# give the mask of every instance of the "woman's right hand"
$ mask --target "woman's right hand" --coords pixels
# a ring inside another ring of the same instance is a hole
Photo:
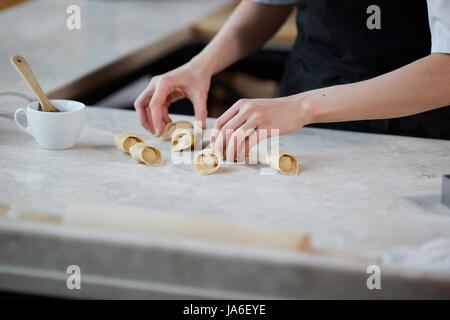
[[[202,129],[206,128],[207,107],[206,102],[211,80],[211,75],[202,68],[200,64],[190,61],[184,65],[167,73],[153,77],[149,84],[139,96],[134,103],[141,125],[153,134],[161,135],[166,124],[172,122],[168,115],[168,109],[171,103],[186,97],[193,103],[196,122],[200,125]]]

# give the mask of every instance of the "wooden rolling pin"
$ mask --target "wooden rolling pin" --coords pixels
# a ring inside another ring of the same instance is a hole
[[[286,230],[254,225],[239,225],[219,218],[209,218],[187,215],[164,214],[145,209],[139,208],[97,204],[75,204],[68,207],[62,215],[57,215],[39,211],[26,209],[15,210],[14,213],[22,219],[56,223],[61,225],[113,230],[137,234],[146,234],[193,238],[226,243],[262,246],[262,247],[275,248],[311,254],[324,257],[366,262],[374,258],[351,252],[334,250],[316,249],[312,247],[311,240],[309,235]],[[4,215],[9,210],[9,206],[0,204],[0,215]]]
[[[229,243],[257,245],[304,251],[311,251],[310,236],[291,232],[257,226],[242,226],[224,220],[186,215],[164,214],[145,209],[113,206],[76,204],[69,207],[63,216],[62,223],[68,225],[110,229],[143,234],[147,233],[180,237],[190,237]]]
[[[312,251],[309,235],[283,230],[257,226],[244,226],[229,222],[225,220],[186,215],[164,214],[140,208],[112,206],[91,204],[76,204],[68,207],[61,216],[34,210],[22,209],[13,212],[24,219],[58,223],[63,225],[104,229],[123,231],[135,234],[148,234],[181,237],[188,237],[230,243],[255,245],[307,252]]]

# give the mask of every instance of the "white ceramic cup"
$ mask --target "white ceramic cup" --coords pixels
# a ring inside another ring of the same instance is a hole
[[[49,112],[37,111],[39,103],[37,101],[30,103],[26,108],[19,108],[15,113],[15,121],[19,127],[29,134],[34,137],[39,146],[46,149],[67,149],[74,146],[81,132],[85,122],[85,115],[86,109],[84,104],[79,102],[67,100],[50,100],[61,112]],[[23,123],[20,116],[21,113],[25,114],[28,125]]]

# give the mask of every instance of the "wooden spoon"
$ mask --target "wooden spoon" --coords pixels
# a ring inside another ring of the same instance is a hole
[[[38,99],[42,108],[43,112],[59,112],[59,110],[51,103],[39,84],[27,62],[23,57],[19,56],[14,56],[11,58],[11,62],[19,73]]]

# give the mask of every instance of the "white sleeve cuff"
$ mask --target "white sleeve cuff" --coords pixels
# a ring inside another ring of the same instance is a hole
[[[450,0],[427,0],[429,19],[430,29],[432,37],[432,48],[431,53],[450,53]]]
[[[432,40],[432,46],[431,53],[445,53],[450,54],[450,39],[440,39],[437,41]]]

